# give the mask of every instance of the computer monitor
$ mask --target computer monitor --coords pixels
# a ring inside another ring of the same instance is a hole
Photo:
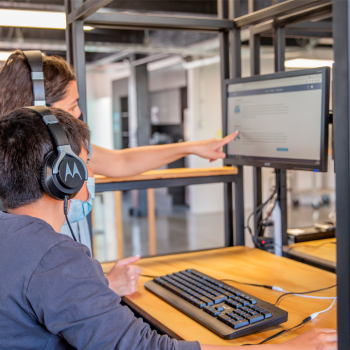
[[[295,169],[327,172],[329,105],[330,67],[319,68],[279,73],[227,80],[225,84],[227,99],[227,135],[239,129],[240,135],[227,146],[227,157],[224,164],[249,165],[261,167],[271,167],[279,169]]]

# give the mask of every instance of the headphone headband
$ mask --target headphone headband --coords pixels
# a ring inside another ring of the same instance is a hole
[[[31,71],[31,77],[33,89],[34,99],[34,106],[45,106],[46,102],[44,82],[44,76],[42,66],[43,66],[42,55],[41,51],[22,51],[30,67]]]

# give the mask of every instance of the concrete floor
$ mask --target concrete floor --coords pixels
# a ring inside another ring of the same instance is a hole
[[[156,236],[157,254],[165,254],[197,250],[214,248],[224,246],[224,228],[223,213],[217,213],[197,215],[192,215],[185,206],[174,206],[173,211],[166,213],[158,213],[156,219]],[[123,203],[124,257],[138,255],[145,256],[149,256],[148,227],[148,222],[146,217],[142,217],[138,218],[129,216],[128,209],[130,206],[130,200],[124,196]],[[99,224],[100,228],[94,230],[95,249],[94,254],[95,258],[101,261],[110,261],[118,258],[116,251],[117,251],[114,227],[114,222],[109,227],[108,223],[113,220],[107,218],[107,223]],[[315,210],[310,206],[290,207],[288,211],[288,228],[303,227],[312,225],[316,222],[329,221],[328,214],[334,210],[334,205],[321,207],[319,210]],[[248,232],[246,232],[246,246],[253,246]],[[248,211],[245,217],[247,218],[250,213]]]

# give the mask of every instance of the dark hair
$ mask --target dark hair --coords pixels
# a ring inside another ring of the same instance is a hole
[[[32,110],[22,108],[0,118],[0,198],[3,202],[4,207],[7,209],[17,208],[35,201],[39,199],[43,196],[43,189],[41,185],[41,169],[44,163],[44,158],[47,153],[54,149],[53,141],[47,127],[41,119]],[[73,117],[68,113],[62,110],[54,108],[50,108],[51,112],[55,115],[63,128],[67,136],[72,149],[78,156],[83,146],[88,152],[90,145],[90,135],[87,125],[83,122]]]
[[[31,72],[30,67],[22,51],[18,50],[11,54],[0,71],[0,117],[24,106],[32,106],[34,103],[34,98],[32,88]],[[44,81],[47,105],[51,106],[65,97],[67,86],[71,81],[75,81],[76,77],[72,69],[63,58],[56,56],[43,56],[43,65]]]

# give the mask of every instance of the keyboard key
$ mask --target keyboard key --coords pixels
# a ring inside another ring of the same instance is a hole
[[[235,313],[239,315],[243,315],[246,313],[240,309],[236,310],[235,309]]]
[[[219,295],[217,296],[216,296],[213,298],[214,304],[218,304],[226,300],[227,298],[227,296],[223,295]]]
[[[199,299],[204,302],[206,303],[206,305],[210,306],[214,304],[214,302],[210,299],[204,296],[202,297],[199,298]]]
[[[165,286],[163,286],[167,289],[177,295],[180,296],[183,294],[187,294],[180,289],[170,284],[169,284]]]
[[[224,292],[223,295],[225,295],[230,299],[235,297],[235,295],[229,292]]]
[[[247,313],[246,313],[242,315],[241,316],[241,317],[246,318],[251,317],[251,315]]]
[[[200,300],[195,302],[195,306],[199,307],[200,308],[204,308],[206,305],[207,304]]]
[[[259,315],[259,313],[255,311],[252,311],[248,313],[253,316],[258,315]]]
[[[264,315],[265,320],[266,319],[272,317],[272,314],[270,312],[263,310],[265,311],[260,311],[261,314]]]
[[[249,322],[246,320],[240,320],[238,321],[234,320],[234,321],[229,323],[230,326],[235,329],[238,329],[243,327],[249,325]]]
[[[219,311],[224,311],[224,307],[220,306],[216,306],[215,308]]]
[[[227,313],[227,315],[231,317],[231,318],[239,316],[235,313],[233,312],[230,313]]]
[[[224,314],[220,314],[218,317],[218,321],[219,320],[223,322],[227,322],[225,321],[230,320],[230,317],[228,315]]]
[[[238,309],[242,308],[244,306],[242,304],[237,302],[233,302],[232,305],[233,308]]]
[[[244,318],[240,316],[237,316],[233,318],[237,321],[244,320]]]
[[[257,306],[251,306],[250,308],[253,310],[257,311],[261,310],[261,308]]]
[[[216,310],[215,311],[211,311],[210,314],[215,317],[221,314],[220,313],[220,312]]]
[[[249,320],[250,324],[251,324],[264,320],[264,316],[259,314],[260,315],[250,316],[245,319]]]

